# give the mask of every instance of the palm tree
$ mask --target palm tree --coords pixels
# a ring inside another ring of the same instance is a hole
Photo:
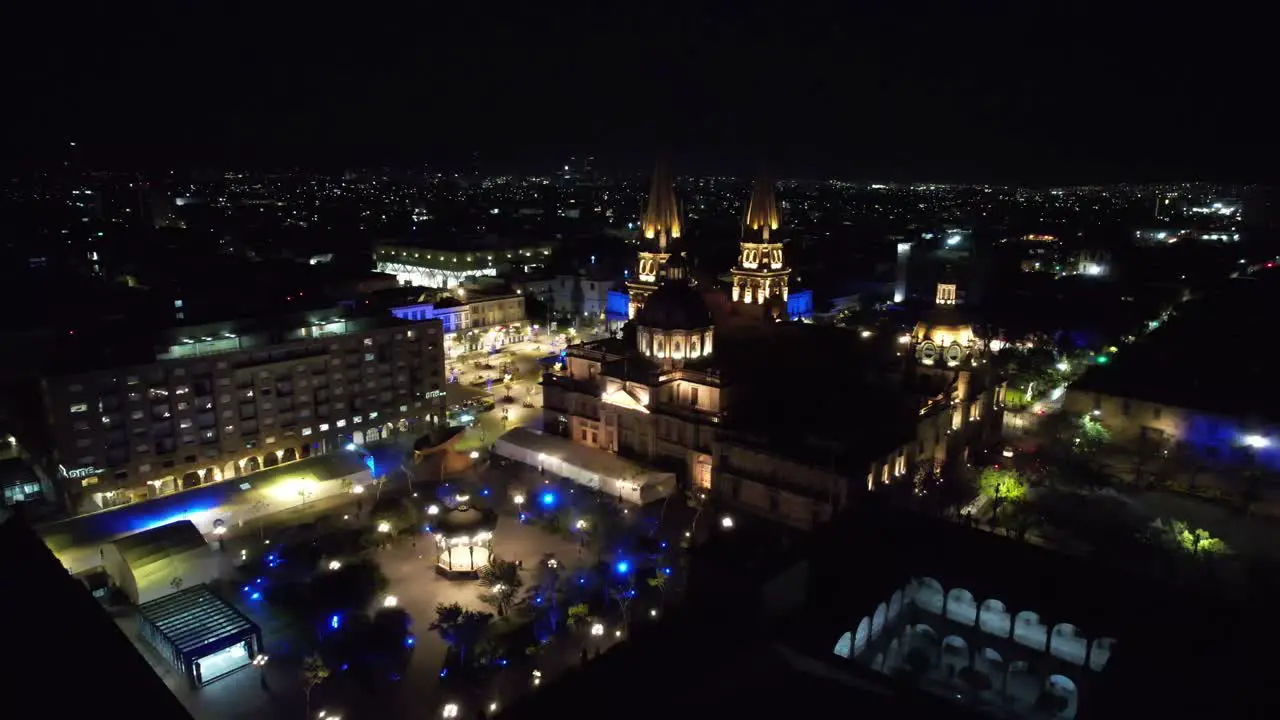
[[[479,584],[489,591],[482,595],[482,600],[495,608],[499,617],[505,616],[523,583],[516,562],[502,560],[496,556],[491,556],[490,563],[479,570]]]
[[[307,718],[311,716],[310,707],[310,700],[312,690],[330,676],[331,672],[324,663],[322,658],[314,653],[303,659],[302,674],[306,714]]]
[[[429,628],[438,631],[444,640],[458,652],[460,663],[465,668],[470,651],[479,645],[493,616],[488,613],[465,610],[459,603],[439,604],[436,609],[437,618]]]

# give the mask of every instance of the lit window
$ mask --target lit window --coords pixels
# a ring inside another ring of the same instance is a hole
[[[70,406],[70,413],[80,413],[87,412],[89,406],[85,403],[75,403]]]
[[[319,425],[319,429],[321,432],[325,432],[329,430],[331,426],[327,423],[323,423]]]
[[[340,419],[336,421],[336,425],[338,428],[342,428],[346,427],[347,423],[346,419]]]
[[[369,418],[372,420],[377,418],[379,413],[375,411],[369,413]]]
[[[352,418],[352,422],[356,424],[361,423],[363,420],[363,416],[357,415]]]
[[[312,427],[303,427],[301,433],[303,437],[308,436],[312,434]]]
[[[275,436],[267,436],[265,440],[266,445],[267,444],[273,444],[277,441]]]

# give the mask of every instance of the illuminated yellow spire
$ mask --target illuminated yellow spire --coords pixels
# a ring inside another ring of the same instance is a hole
[[[763,172],[756,181],[748,204],[745,225],[751,230],[761,232],[763,238],[767,240],[771,231],[779,228],[779,215],[773,183]]]
[[[674,192],[673,181],[666,163],[660,159],[653,174],[648,202],[641,220],[641,225],[644,237],[651,240],[657,239],[660,251],[665,252],[668,241],[681,237],[681,223],[679,209]]]

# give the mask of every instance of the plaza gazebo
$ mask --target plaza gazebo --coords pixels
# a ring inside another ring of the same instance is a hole
[[[437,546],[437,568],[447,573],[457,573],[474,574],[490,562],[492,537],[497,525],[497,512],[460,504],[457,508],[443,510],[433,523],[432,530]]]

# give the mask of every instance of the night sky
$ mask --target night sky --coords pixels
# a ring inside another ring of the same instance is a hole
[[[1201,6],[1187,19],[1172,4],[1117,9],[1126,3],[886,3],[892,10],[843,11],[842,6],[877,3],[693,3],[669,10],[644,2],[458,3],[466,10],[426,10],[441,3],[372,3],[246,3],[251,12],[222,11],[223,3],[166,3],[149,13],[119,9],[130,4],[104,3],[96,11],[69,5],[23,21],[47,30],[16,38],[3,51],[12,82],[8,150],[22,165],[49,163],[69,138],[80,142],[87,165],[124,168],[229,167],[459,166],[478,151],[485,171],[543,171],[573,155],[594,155],[600,167],[629,173],[647,170],[660,147],[670,153],[679,172],[749,174],[764,160],[780,175],[876,180],[1054,182],[1187,179],[1270,180],[1279,155],[1273,132],[1274,56],[1253,39],[1271,23]]]

